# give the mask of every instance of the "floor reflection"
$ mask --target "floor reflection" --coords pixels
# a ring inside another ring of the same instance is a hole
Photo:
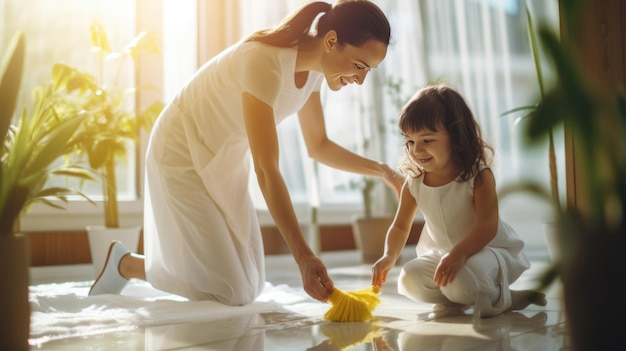
[[[386,351],[431,350],[518,350],[516,344],[527,345],[523,349],[534,344],[540,349],[551,343],[545,326],[548,319],[545,312],[534,313],[530,316],[516,312],[512,312],[491,318],[475,319],[470,315],[465,315],[445,318],[418,323],[414,323],[412,327],[401,329],[395,329],[382,327],[376,323],[328,323],[320,326],[321,331],[327,338],[315,346],[307,349],[318,351],[356,350],[359,345],[368,345],[367,350]],[[511,337],[516,337],[514,344]]]
[[[171,321],[166,325],[153,325],[149,327],[86,337],[55,340],[33,348],[39,350],[166,350],[301,351],[362,351],[499,350],[525,350],[557,351],[568,350],[567,333],[560,290],[556,288],[549,291],[547,307],[531,307],[518,312],[511,312],[490,318],[474,319],[471,309],[461,315],[436,319],[427,319],[430,305],[416,303],[398,295],[392,283],[383,290],[382,303],[374,312],[376,319],[370,322],[355,322],[351,323],[329,322],[322,317],[329,306],[305,301],[293,308],[281,307],[279,311],[248,314],[200,323],[186,323],[182,321]],[[342,265],[337,272],[330,270],[338,277],[334,283],[347,289],[362,287],[369,283],[369,277],[361,278],[369,268],[362,265],[345,267],[345,256],[339,256],[338,260]],[[282,284],[287,279],[298,278],[297,269],[288,277],[282,267],[289,267],[290,256],[274,263],[276,275],[286,277],[282,280],[277,278],[269,271],[274,284]],[[519,282],[518,289],[527,289],[532,282]]]
[[[545,312],[538,312],[529,317],[524,314],[515,312],[510,312],[502,315],[490,318],[475,319],[470,315],[466,315],[435,320],[415,325],[402,331],[398,339],[398,350],[479,350],[516,350],[520,349],[514,344],[534,344],[539,339],[545,339],[547,315]],[[521,350],[536,349],[524,347]],[[539,340],[542,344],[547,340]]]
[[[368,322],[352,322],[348,323],[330,322],[316,318],[307,318],[295,314],[281,313],[267,313],[231,318],[213,322],[146,327],[144,344],[146,350],[185,350],[189,349],[208,350],[267,351],[294,350],[321,351],[373,350],[379,351],[440,350],[508,350],[553,349],[545,346],[553,345],[558,350],[558,341],[546,325],[548,313],[541,311],[532,313],[511,312],[491,318],[474,319],[471,314],[426,321],[417,320],[410,322],[389,318]]]
[[[383,339],[384,331],[380,329],[377,325],[371,322],[350,322],[344,323],[330,322],[321,325],[319,329],[326,338],[320,343],[313,347],[307,349],[307,351],[332,351],[347,350],[359,345],[369,343],[377,343]]]
[[[204,323],[182,324],[159,326],[146,328],[145,335],[145,350],[164,350],[181,349],[203,345],[215,350],[264,350],[265,340],[265,332],[257,328],[265,324],[261,315],[242,316]]]

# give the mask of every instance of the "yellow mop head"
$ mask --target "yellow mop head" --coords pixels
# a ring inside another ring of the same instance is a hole
[[[367,321],[373,318],[372,311],[377,307],[380,302],[379,293],[380,295],[380,287],[371,286],[357,291],[347,292],[343,291],[335,287],[329,296],[329,300],[332,305],[325,315],[325,319],[338,322],[354,322]]]

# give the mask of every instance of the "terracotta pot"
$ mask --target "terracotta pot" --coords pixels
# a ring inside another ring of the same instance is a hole
[[[3,285],[0,289],[0,349],[17,351],[30,349],[28,342],[30,331],[30,322],[29,281],[30,251],[28,237],[23,234],[0,233],[0,281]]]
[[[355,217],[352,221],[352,228],[356,246],[361,253],[362,261],[366,263],[374,263],[381,257],[384,251],[384,246],[386,234],[393,220],[393,217]]]

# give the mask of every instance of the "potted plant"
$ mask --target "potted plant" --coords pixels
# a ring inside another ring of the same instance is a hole
[[[50,84],[43,84],[35,90],[33,108],[30,114],[25,110],[20,115],[17,124],[12,124],[17,95],[20,88],[25,49],[23,34],[18,33],[13,38],[3,60],[0,72],[0,279],[3,283],[3,287],[0,291],[0,348],[8,350],[29,350],[28,340],[30,328],[29,279],[29,249],[27,237],[21,233],[19,223],[20,217],[28,211],[33,203],[39,202],[58,208],[64,208],[57,202],[51,202],[51,197],[66,203],[68,195],[81,194],[69,188],[48,186],[47,181],[52,176],[72,176],[84,179],[93,179],[88,171],[80,167],[72,165],[55,166],[55,162],[72,151],[76,142],[75,133],[88,116],[72,109],[67,109],[65,103],[57,98]]]
[[[387,231],[393,220],[397,203],[396,195],[392,190],[384,186],[382,179],[369,177],[362,177],[357,181],[350,182],[351,189],[360,189],[363,203],[363,214],[353,216],[351,224],[356,246],[361,253],[361,260],[366,263],[373,263],[382,256],[384,249],[384,244]],[[374,122],[377,135],[368,137],[365,130],[363,131],[362,144],[360,149],[363,154],[378,157],[384,154],[385,136],[386,131],[385,124],[382,120],[383,113],[378,110],[375,114],[376,118]],[[406,101],[402,96],[402,80],[390,77],[385,80],[384,89],[396,113],[400,111]],[[383,207],[377,214],[374,208],[374,196],[377,189],[384,198]],[[364,106],[359,104],[359,116],[365,120],[360,124],[366,129],[367,120]],[[378,152],[374,152],[374,144],[379,145]],[[395,126],[395,120],[391,122]],[[377,143],[373,142],[376,137]]]
[[[621,317],[626,311],[626,303],[619,289],[615,289],[621,282],[626,273],[626,267],[622,258],[626,240],[626,100],[623,87],[602,87],[595,83],[584,65],[571,38],[571,33],[577,33],[578,4],[563,2],[561,6],[568,35],[560,37],[547,27],[541,26],[539,30],[539,41],[545,48],[557,74],[556,82],[545,94],[541,103],[531,115],[526,134],[532,141],[545,140],[554,126],[562,123],[572,137],[575,153],[577,191],[584,191],[584,201],[570,202],[565,206],[555,207],[558,238],[561,256],[547,271],[541,282],[541,288],[546,288],[558,278],[562,286],[565,311],[572,350],[585,350],[594,349],[601,345],[603,349],[619,349],[623,347],[620,323],[604,323]],[[526,189],[539,193],[538,188],[529,184]]]
[[[536,74],[539,92],[539,102],[535,105],[522,106],[503,112],[500,116],[505,116],[513,114],[522,113],[522,115],[516,118],[514,125],[518,125],[521,121],[529,118],[541,104],[545,96],[545,83],[539,50],[539,44],[537,36],[536,29],[530,10],[526,8],[527,31],[529,39],[530,48]],[[548,160],[550,187],[550,200],[556,208],[561,208],[561,203],[559,193],[557,165],[554,136],[554,127],[549,128],[546,132],[548,146],[547,150],[548,154]],[[556,230],[554,222],[549,222],[544,224],[546,239],[550,256],[554,259],[558,259],[559,254],[558,245],[556,242]]]
[[[381,257],[384,251],[384,243],[387,231],[393,220],[393,214],[379,215],[374,215],[372,210],[373,192],[376,186],[380,183],[379,179],[367,177],[363,177],[359,183],[352,183],[360,188],[363,201],[363,207],[364,211],[362,215],[357,215],[353,216],[351,224],[355,242],[357,248],[361,253],[361,258],[364,263],[373,263]]]
[[[103,190],[104,226],[87,226],[94,270],[98,273],[105,259],[106,249],[112,240],[121,240],[129,247],[137,249],[141,230],[141,226],[120,227],[117,186],[117,173],[118,161],[125,160],[130,147],[136,147],[142,130],[149,131],[164,105],[161,101],[156,101],[142,111],[135,111],[135,95],[139,88],[135,86],[122,87],[120,82],[125,64],[132,63],[135,69],[138,64],[139,55],[143,53],[160,55],[160,43],[153,34],[146,32],[139,33],[119,52],[112,52],[104,27],[96,20],[90,27],[92,50],[97,56],[99,67],[97,75],[82,71],[75,67],[60,63],[53,65],[54,83],[62,89],[66,95],[73,97],[76,105],[86,111],[89,116],[79,136],[79,144],[75,151],[80,155],[86,157],[91,168],[99,174],[102,180]],[[105,82],[105,61],[114,60],[116,64],[115,81],[110,85]]]

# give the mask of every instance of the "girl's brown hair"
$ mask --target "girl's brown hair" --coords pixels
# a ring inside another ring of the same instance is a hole
[[[465,181],[479,174],[479,166],[483,164],[489,166],[494,154],[493,148],[482,139],[481,130],[472,112],[462,96],[452,88],[444,85],[430,85],[418,91],[404,107],[400,114],[399,123],[399,129],[405,133],[414,133],[423,130],[437,131],[442,128],[449,134],[451,146],[451,156],[454,163],[461,171],[459,177],[461,181]],[[408,148],[405,146],[403,155],[399,165],[399,170],[416,178],[424,172],[413,160],[408,153]]]
[[[342,45],[348,44],[358,47],[370,39],[374,39],[388,45],[390,41],[390,25],[385,15],[377,5],[367,0],[338,0],[334,5],[324,2],[311,2],[299,8],[288,16],[274,28],[260,30],[249,36],[246,41],[258,41],[277,47],[292,47],[303,41],[310,39],[309,33],[315,19],[322,13],[317,22],[316,33],[315,37],[323,37],[329,31],[334,29],[337,33],[337,44]]]

